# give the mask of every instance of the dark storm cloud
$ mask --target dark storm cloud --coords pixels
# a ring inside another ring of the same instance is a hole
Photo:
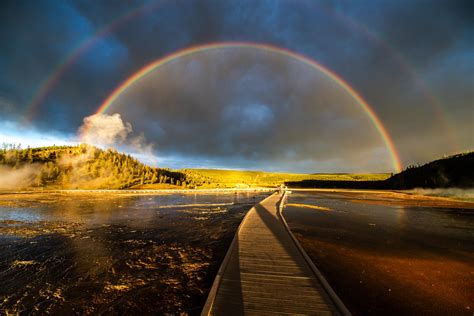
[[[358,19],[363,20],[366,25],[380,33],[396,48],[400,49],[407,58],[418,67],[428,64],[444,52],[451,49],[461,41],[468,39],[472,34],[474,23],[474,7],[473,2],[468,0],[454,1],[443,0],[439,1],[424,0],[412,1],[403,0],[394,2],[387,1],[382,5],[375,6],[370,10],[361,10],[361,7],[345,7],[349,15],[353,14]]]
[[[285,47],[316,59],[343,77],[372,104],[393,137],[405,163],[421,162],[455,150],[473,148],[472,109],[474,97],[472,74],[474,70],[473,11],[472,1],[265,1],[47,1],[40,1],[2,1],[0,5],[0,116],[2,120],[19,120],[45,79],[49,77],[59,63],[99,30],[136,8],[146,6],[148,10],[120,25],[96,42],[74,62],[47,97],[37,112],[33,125],[45,131],[75,132],[85,116],[90,115],[117,85],[146,64],[175,50],[193,45],[218,41],[257,41]],[[353,168],[387,168],[386,153],[371,131],[365,136],[359,112],[351,112],[352,119],[347,119],[347,111],[326,111],[330,103],[341,98],[321,89],[326,81],[314,79],[313,70],[304,70],[284,60],[265,62],[246,53],[230,61],[224,56],[215,57],[213,62],[190,63],[182,79],[182,65],[176,62],[175,81],[157,78],[157,92],[135,97],[134,115],[123,109],[138,131],[143,131],[164,150],[179,156],[207,157],[216,165],[238,165],[259,167],[271,159],[284,168],[296,169],[288,161],[299,161],[301,169],[314,170],[343,170],[348,156],[363,161],[366,166],[354,164]],[[165,112],[156,112],[152,106],[158,102],[168,104]],[[315,107],[313,89],[326,97]],[[430,97],[439,101],[443,114],[437,114]],[[257,145],[273,137],[277,145],[270,147]],[[412,75],[417,75],[431,91],[425,90]],[[189,135],[195,133],[201,139],[189,141]],[[312,133],[304,133],[300,126],[309,126]],[[359,137],[346,137],[355,131],[359,131]],[[317,82],[319,89],[309,87],[310,82]],[[280,132],[284,117],[286,133]],[[172,78],[173,70],[170,64],[168,78]],[[299,111],[291,111],[295,106],[296,99]],[[150,89],[147,81],[141,89]]]
[[[313,169],[336,156],[345,162],[344,167],[348,170],[369,168],[363,159],[352,161],[355,151],[370,156],[383,149],[380,161],[372,166],[380,170],[391,169],[390,161],[379,135],[356,101],[338,85],[317,69],[308,69],[308,65],[283,55],[249,48],[227,48],[208,51],[182,58],[159,68],[128,89],[114,104],[110,111],[122,113],[124,119],[132,124],[137,132],[142,132],[157,145],[160,153],[167,155],[185,155],[207,159],[217,156],[230,161],[229,166],[234,163],[234,157],[240,157],[249,164],[270,165],[276,162],[280,165],[290,160],[294,165],[287,168],[298,169],[300,163],[311,157]],[[143,121],[148,117],[154,119]]]

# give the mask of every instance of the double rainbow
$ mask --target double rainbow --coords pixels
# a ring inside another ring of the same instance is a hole
[[[373,124],[381,138],[391,158],[394,170],[399,173],[402,169],[402,165],[400,159],[393,142],[385,127],[383,125],[380,119],[370,105],[343,79],[334,72],[315,61],[305,56],[286,49],[265,44],[246,42],[221,42],[194,46],[180,50],[157,60],[149,64],[136,72],[116,88],[99,107],[94,114],[105,113],[121,95],[128,88],[138,82],[149,73],[166,64],[179,58],[205,51],[226,48],[251,48],[263,50],[293,58],[319,71],[336,83],[353,98],[368,117]],[[88,133],[87,129],[83,129],[82,136]]]

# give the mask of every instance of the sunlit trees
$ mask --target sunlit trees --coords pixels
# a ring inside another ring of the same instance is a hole
[[[186,177],[183,173],[164,169],[148,167],[129,155],[122,154],[113,149],[103,150],[88,145],[70,146],[57,146],[21,149],[20,145],[3,144],[0,148],[0,165],[17,169],[28,166],[32,166],[35,173],[31,186],[42,186],[66,188],[126,188],[136,185],[160,183],[181,183]]]

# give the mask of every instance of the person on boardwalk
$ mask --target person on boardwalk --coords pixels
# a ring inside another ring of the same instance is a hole
[[[287,188],[284,184],[280,184],[277,188],[278,193],[281,195],[284,193]]]

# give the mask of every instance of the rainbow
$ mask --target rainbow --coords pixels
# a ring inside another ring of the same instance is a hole
[[[118,17],[111,22],[100,29],[90,38],[83,42],[60,62],[40,85],[37,91],[33,96],[30,103],[26,106],[26,110],[23,120],[25,124],[31,122],[37,111],[50,93],[57,85],[70,67],[86,52],[90,49],[101,39],[111,34],[117,29],[121,27],[130,21],[161,8],[169,0],[158,0],[155,2],[149,3],[135,8]],[[443,106],[430,89],[416,73],[413,67],[407,63],[404,57],[395,48],[385,41],[378,35],[368,29],[363,25],[353,20],[349,17],[332,10],[330,11],[314,2],[300,0],[301,4],[305,4],[309,10],[319,10],[335,18],[344,25],[361,33],[368,39],[383,49],[400,65],[402,69],[414,79],[415,83],[422,93],[424,97],[432,106],[442,126],[451,139],[451,143],[455,152],[459,147],[455,131],[448,120],[443,110]]]
[[[86,52],[90,49],[101,39],[111,34],[117,29],[129,22],[143,15],[155,11],[168,2],[167,0],[157,1],[141,5],[136,7],[130,11],[116,18],[110,23],[98,30],[94,35],[78,45],[71,53],[61,60],[46,79],[41,82],[36,92],[32,97],[31,101],[26,105],[23,121],[27,123],[31,121],[42,104],[50,93],[57,85],[68,69]],[[361,33],[369,40],[377,45],[389,54],[400,65],[402,69],[414,79],[416,85],[422,92],[427,101],[434,107],[439,121],[448,134],[451,140],[454,152],[459,146],[456,135],[455,130],[449,123],[443,110],[443,106],[436,96],[432,93],[427,85],[419,78],[414,69],[396,49],[384,40],[377,34],[371,31],[364,25],[337,11],[329,10],[315,2],[300,0],[299,2],[307,6],[309,10],[316,10],[321,11],[335,18],[344,25]]]
[[[399,173],[402,169],[402,165],[399,156],[392,140],[386,129],[379,118],[369,104],[343,79],[335,73],[317,62],[305,56],[286,49],[265,44],[246,42],[220,42],[194,46],[189,47],[178,51],[152,62],[135,73],[117,87],[98,108],[94,114],[98,114],[106,112],[125,90],[139,81],[148,74],[154,70],[178,58],[209,50],[227,48],[251,48],[263,50],[279,54],[293,58],[316,69],[324,74],[331,79],[347,92],[357,103],[366,114],[375,127],[384,143],[391,158],[394,170]],[[82,136],[86,134],[88,130],[83,130]]]
[[[111,23],[106,25],[97,31],[93,36],[82,42],[69,54],[64,57],[57,65],[51,73],[40,85],[27,108],[26,112],[23,119],[24,123],[29,123],[35,115],[38,108],[45,100],[51,91],[60,81],[67,71],[78,59],[98,42],[102,39],[110,35],[115,30],[127,22],[136,18],[144,14],[159,8],[165,1],[147,4],[136,8],[117,18]]]

